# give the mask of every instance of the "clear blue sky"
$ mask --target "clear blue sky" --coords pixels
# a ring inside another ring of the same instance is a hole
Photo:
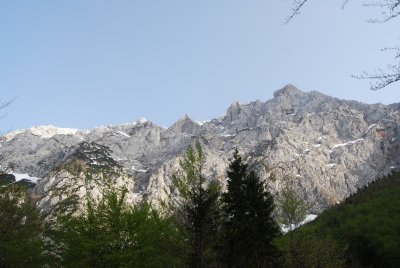
[[[379,15],[379,10],[362,7],[359,1],[350,1],[346,9],[341,10],[341,1],[311,1],[289,25],[282,24],[290,11],[291,0],[275,0],[205,0],[201,1],[175,0],[127,0],[109,1],[95,0],[0,1],[0,99],[5,100],[18,97],[5,112],[9,115],[0,120],[0,130],[17,129],[50,124],[62,127],[91,128],[100,125],[126,123],[144,117],[160,125],[168,126],[186,114],[197,120],[206,120],[223,115],[232,101],[246,102],[258,99],[264,101],[272,97],[273,92],[290,82],[305,91],[316,90],[336,97],[372,103],[391,103],[400,101],[400,83],[376,92],[370,91],[368,81],[354,80],[350,75],[383,66],[393,61],[393,55],[379,51],[382,47],[400,44],[399,19],[385,24],[368,24],[365,20]]]

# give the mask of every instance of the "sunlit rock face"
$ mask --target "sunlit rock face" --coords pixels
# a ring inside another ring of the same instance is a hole
[[[82,199],[87,195],[100,196],[105,183],[127,188],[129,202],[140,202],[144,200],[157,203],[174,192],[171,181],[173,175],[179,167],[179,160],[187,147],[200,141],[205,155],[204,173],[210,179],[219,180],[224,188],[226,181],[226,170],[234,149],[238,148],[243,157],[267,183],[271,191],[275,193],[289,183],[299,190],[305,199],[315,203],[315,212],[337,203],[375,179],[400,167],[399,126],[399,105],[365,104],[354,101],[339,100],[314,91],[305,93],[290,84],[274,93],[273,99],[263,102],[257,101],[246,104],[235,102],[229,107],[225,116],[202,123],[196,122],[186,115],[169,128],[163,128],[143,119],[133,123],[115,126],[105,126],[85,131],[44,126],[18,131],[5,135],[0,142],[0,165],[8,168],[8,173],[23,174],[39,179],[33,191],[41,207],[48,209],[75,193]]]

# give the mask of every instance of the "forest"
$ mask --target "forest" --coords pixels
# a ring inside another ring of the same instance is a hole
[[[227,171],[227,189],[223,192],[217,180],[207,179],[203,176],[203,156],[201,145],[188,148],[180,163],[180,169],[173,178],[176,195],[156,206],[146,203],[133,205],[126,202],[126,189],[110,186],[102,190],[102,197],[97,199],[89,196],[83,202],[72,195],[65,199],[50,212],[43,212],[36,206],[26,184],[10,183],[10,178],[5,175],[0,175],[0,267],[300,267],[399,267],[400,233],[400,202],[398,197],[400,193],[400,173],[380,179],[351,196],[344,202],[326,210],[314,221],[297,228],[309,212],[312,206],[301,199],[291,187],[287,187],[276,197],[268,191],[267,182],[263,182],[252,168],[247,165],[236,149]],[[281,231],[281,226],[291,226],[286,234]]]

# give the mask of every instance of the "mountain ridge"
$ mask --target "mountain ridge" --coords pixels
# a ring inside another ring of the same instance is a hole
[[[255,104],[262,103],[259,99],[251,102],[241,103],[238,101],[233,101],[227,110],[226,114],[213,119],[200,121],[193,119],[190,115],[186,114],[168,127],[158,125],[150,120],[140,116],[136,121],[117,124],[112,124],[102,125],[87,129],[83,129],[64,127],[59,127],[52,125],[40,125],[22,129],[18,129],[4,134],[2,138],[10,139],[21,133],[28,131],[32,132],[32,134],[46,138],[49,138],[55,135],[73,135],[77,132],[84,133],[89,133],[98,129],[125,126],[133,126],[140,124],[150,123],[162,128],[169,129],[178,123],[183,120],[189,120],[199,126],[214,120],[225,118],[229,121],[233,121],[232,116],[228,114],[234,112],[232,109],[239,109],[243,106],[247,106]],[[293,99],[297,97],[306,95],[321,96],[342,102],[345,102],[362,105],[383,106],[390,107],[395,110],[400,110],[400,103],[394,103],[386,105],[381,103],[367,104],[359,101],[342,99],[330,96],[315,90],[304,92],[300,90],[292,84],[288,84],[280,89],[276,90],[273,94],[273,98],[277,98],[282,96]],[[274,99],[270,99],[265,102],[273,100]]]
[[[294,184],[307,200],[317,203],[316,210],[320,211],[327,207],[340,201],[361,187],[397,168],[400,164],[399,151],[399,105],[366,104],[355,101],[342,100],[322,94],[316,91],[304,92],[291,85],[287,85],[274,93],[274,98],[263,102],[259,100],[245,104],[233,101],[224,116],[200,123],[186,115],[168,128],[164,128],[144,119],[129,124],[103,126],[86,131],[66,129],[42,128],[44,135],[38,136],[30,129],[8,134],[0,140],[0,163],[10,168],[13,172],[41,178],[36,188],[57,187],[53,182],[72,179],[65,173],[63,178],[54,173],[55,169],[86,142],[106,147],[109,155],[124,171],[125,181],[132,190],[132,200],[137,203],[144,199],[153,202],[167,197],[172,189],[171,176],[179,167],[179,158],[187,147],[197,142],[202,144],[205,154],[205,175],[219,180],[224,187],[226,179],[226,168],[233,151],[236,146],[247,161],[252,164],[263,179],[267,181],[271,191],[277,192],[288,183]],[[272,174],[279,178],[276,182],[270,180]],[[80,174],[80,180],[86,180],[86,174]]]

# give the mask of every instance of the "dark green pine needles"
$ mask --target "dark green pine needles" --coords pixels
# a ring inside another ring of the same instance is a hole
[[[222,195],[223,211],[225,220],[222,227],[224,249],[223,256],[224,263],[229,267],[273,267],[277,258],[277,250],[273,240],[281,233],[278,225],[273,217],[274,206],[273,197],[266,189],[265,185],[254,171],[248,169],[248,165],[243,162],[237,150],[234,152],[234,160],[229,164],[227,192]]]

